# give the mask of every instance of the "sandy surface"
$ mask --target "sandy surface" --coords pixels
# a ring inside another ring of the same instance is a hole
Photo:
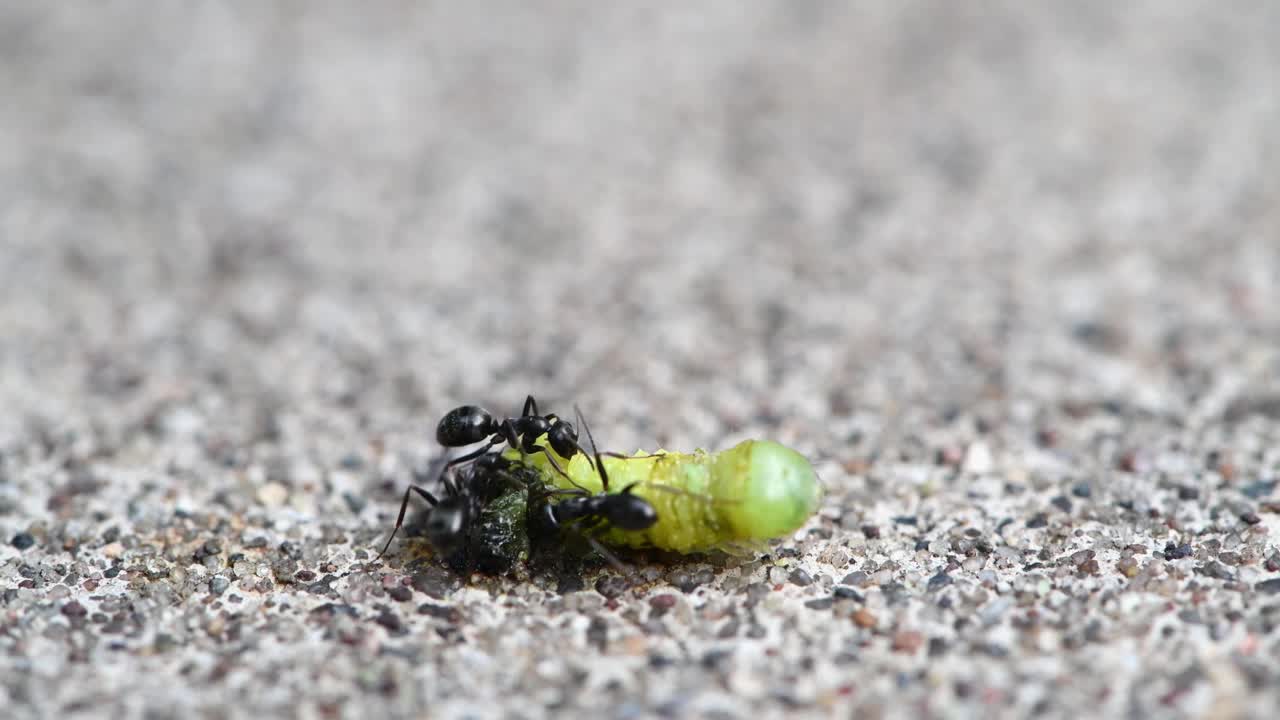
[[[728,1],[640,10],[589,3],[383,3],[357,12],[316,2],[155,4],[4,3],[0,17],[0,463],[0,704],[6,717],[780,717],[788,713],[865,717],[1267,717],[1280,702],[1280,291],[1280,4],[1263,2],[981,3],[983,11],[949,2],[741,3]],[[746,436],[779,439],[812,457],[829,490],[821,515],[762,558],[628,556],[634,574],[588,573],[578,591],[551,577],[458,580],[425,559],[420,542],[398,542],[387,564],[371,563],[413,470],[438,455],[433,426],[446,409],[470,401],[512,414],[530,391],[556,411],[581,404],[606,447],[724,448]]]

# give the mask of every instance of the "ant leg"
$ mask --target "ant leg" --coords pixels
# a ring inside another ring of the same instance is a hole
[[[521,417],[529,417],[538,415],[538,410],[536,401],[531,394],[527,396],[521,415]]]
[[[558,474],[563,477],[576,487],[581,488],[567,473],[560,465],[555,458],[555,453],[543,446],[536,446],[529,454],[541,452],[546,456],[549,462]]]
[[[445,465],[444,470],[447,470],[453,467],[476,459],[485,454],[497,446],[507,441],[506,438],[498,437],[488,442],[483,448],[478,450],[448,461]]]
[[[599,553],[615,570],[621,574],[626,574],[628,569],[617,557],[602,544],[594,538],[587,534],[582,535],[597,553]]]
[[[429,492],[419,487],[411,485],[405,492],[394,529],[383,548],[375,558],[375,562],[379,560],[387,551],[394,538],[403,524],[407,509],[412,493],[416,492],[428,502],[433,507],[438,506],[438,500]]]
[[[601,543],[590,535],[589,531],[578,526],[582,518],[562,523],[556,519],[552,505],[548,503],[544,507],[545,516],[552,527],[562,531],[569,532],[587,541],[590,546],[598,553],[619,573],[626,574],[628,569],[618,558]]]

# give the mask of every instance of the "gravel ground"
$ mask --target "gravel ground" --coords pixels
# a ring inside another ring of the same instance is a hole
[[[862,717],[1271,717],[1280,697],[1280,201],[1280,4],[1264,2],[988,2],[750,3],[721,0],[696,9],[594,3],[308,4],[4,3],[0,10],[0,463],[0,703],[7,717],[779,717],[792,713]],[[561,412],[580,402],[606,447],[723,448],[747,436],[782,440],[813,458],[829,494],[820,516],[765,557],[627,555],[634,573],[588,572],[579,584],[545,576],[455,579],[410,539],[373,564],[412,471],[437,455],[433,425],[449,407],[473,401],[510,414],[530,391]]]

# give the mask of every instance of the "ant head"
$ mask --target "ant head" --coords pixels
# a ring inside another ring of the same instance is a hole
[[[497,423],[488,411],[478,406],[466,405],[451,410],[440,420],[436,432],[437,441],[444,447],[459,447],[482,441],[493,435],[497,430]]]
[[[554,451],[563,458],[571,458],[577,453],[582,451],[578,441],[578,435],[574,427],[569,423],[559,419],[547,430],[548,442]]]
[[[460,498],[450,498],[443,501],[431,510],[427,519],[425,530],[427,536],[433,547],[442,552],[447,552],[461,545],[464,541],[470,518],[469,506]]]
[[[642,497],[630,494],[630,486],[620,494],[608,496],[608,502],[604,512],[610,524],[619,529],[631,531],[638,531],[647,529],[653,526],[658,520],[658,514],[651,504]]]

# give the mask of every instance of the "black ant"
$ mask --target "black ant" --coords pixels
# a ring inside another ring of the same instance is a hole
[[[570,479],[577,489],[557,489],[549,491],[545,495],[575,495],[573,497],[555,502],[543,502],[541,513],[544,525],[554,529],[560,529],[571,526],[580,531],[590,544],[619,571],[625,570],[618,559],[588,533],[605,526],[610,526],[627,531],[643,531],[653,526],[658,520],[657,512],[649,501],[642,497],[631,493],[634,483],[613,494],[608,493],[609,483],[608,474],[589,427],[577,406],[574,407],[577,419],[587,435],[595,462],[595,469],[600,475],[602,492],[593,494]]]
[[[551,464],[559,474],[566,475],[554,456],[571,459],[575,454],[584,452],[578,442],[578,435],[572,425],[559,419],[555,414],[539,415],[536,400],[528,395],[520,416],[500,421],[488,411],[479,406],[465,405],[449,411],[439,422],[436,433],[437,441],[446,448],[460,447],[488,440],[487,444],[480,449],[449,461],[445,469],[477,459],[504,442],[512,448],[526,454],[541,452],[546,454]],[[554,454],[535,442],[544,435]]]
[[[522,473],[523,466],[498,454],[490,454],[479,458],[458,477],[446,472],[440,476],[444,491],[443,497],[439,498],[416,484],[406,489],[393,532],[375,559],[381,559],[403,525],[409,502],[415,492],[431,505],[425,521],[424,532],[431,546],[446,557],[460,550],[472,551],[473,531],[487,506],[508,490],[527,490],[529,484],[537,480],[536,472],[527,469]],[[415,473],[415,481],[429,475]]]

